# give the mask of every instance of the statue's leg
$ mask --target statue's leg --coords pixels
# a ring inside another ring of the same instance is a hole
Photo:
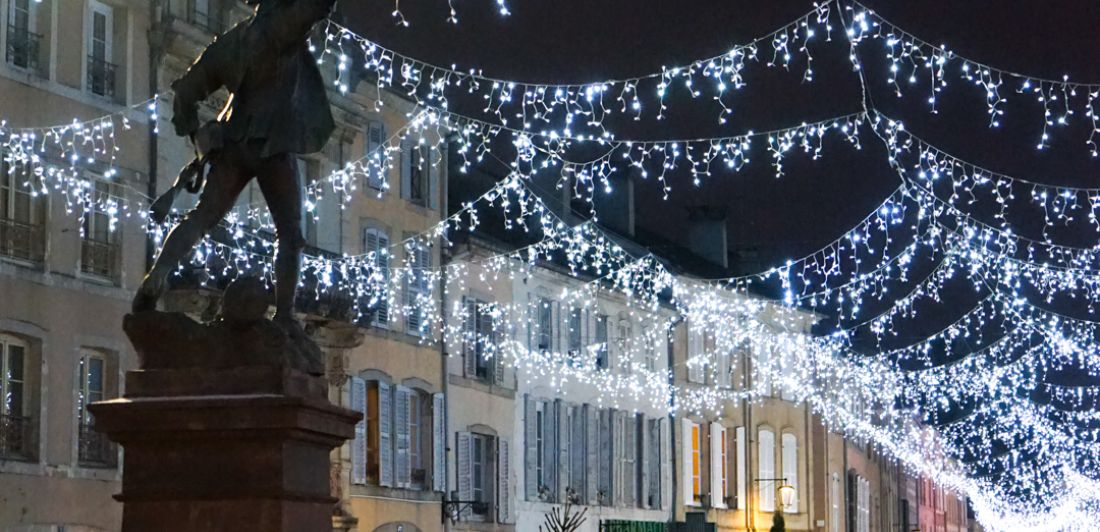
[[[292,322],[295,298],[301,265],[301,255],[305,242],[301,231],[302,213],[302,192],[294,156],[287,154],[280,154],[265,159],[261,162],[257,179],[276,226],[277,248],[275,263],[276,321]]]
[[[168,234],[151,269],[145,278],[133,302],[133,311],[154,310],[158,299],[166,289],[167,278],[189,254],[196,243],[218,223],[232,207],[236,199],[252,175],[228,147],[212,161],[205,185],[197,203]]]

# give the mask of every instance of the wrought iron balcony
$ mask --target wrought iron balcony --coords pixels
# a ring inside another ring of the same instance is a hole
[[[41,35],[32,32],[25,28],[10,24],[7,28],[6,51],[5,57],[8,64],[18,67],[37,71],[39,64],[39,55]]]
[[[116,81],[117,65],[109,62],[104,59],[89,55],[87,69],[87,89],[94,94],[109,98],[114,98],[116,93]]]
[[[29,460],[34,457],[32,431],[33,424],[31,418],[19,416],[0,415],[0,459]]]
[[[39,224],[30,224],[10,219],[0,219],[0,255],[12,258],[40,264],[44,257],[44,233],[43,226]]]
[[[94,275],[111,280],[117,280],[119,269],[119,260],[120,246],[116,243],[98,241],[86,238],[82,240],[81,259],[81,272]]]
[[[82,467],[113,468],[117,467],[117,460],[118,454],[117,445],[101,433],[95,431],[92,425],[88,423],[81,423],[79,432],[78,462]]]

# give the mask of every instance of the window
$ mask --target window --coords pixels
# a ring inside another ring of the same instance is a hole
[[[616,357],[619,362],[618,368],[623,371],[631,370],[630,349],[630,343],[633,338],[632,327],[629,320],[622,315],[620,315],[617,328]]]
[[[547,409],[548,405],[545,402],[539,401],[536,406],[535,447],[536,456],[535,473],[536,484],[539,498],[543,498],[545,496],[544,492],[549,488],[547,437],[548,435],[546,429],[548,414]]]
[[[608,327],[608,322],[609,316],[601,314],[596,317],[596,329],[595,333],[596,351],[596,367],[599,369],[609,369]]]
[[[759,466],[758,473],[758,479],[776,479],[775,462],[775,447],[774,434],[770,428],[759,428],[758,435]],[[777,484],[774,480],[767,481],[763,480],[759,483],[760,511],[771,512],[775,510]]]
[[[422,336],[426,331],[427,321],[426,316],[431,310],[431,291],[429,271],[431,267],[431,247],[422,242],[407,245],[408,264],[412,269],[411,277],[406,277],[405,282],[406,306],[406,332],[411,335]]]
[[[27,377],[26,372],[29,355],[29,347],[27,343],[17,338],[6,335],[0,335],[0,409],[0,457],[5,458],[27,459],[32,456],[31,442],[32,426],[27,403]]]
[[[189,22],[210,33],[220,33],[222,29],[220,14],[218,10],[217,0],[191,0],[187,16]]]
[[[466,376],[489,382],[502,383],[502,376],[503,368],[500,364],[502,355],[495,352],[496,344],[496,335],[492,304],[474,298],[464,297],[464,321],[465,329],[463,337],[463,352]]]
[[[113,58],[113,7],[94,0],[89,0],[88,26],[87,31],[88,40],[87,89],[94,94],[112,99],[115,95],[116,72],[117,66],[111,62]]]
[[[96,180],[90,210],[84,214],[82,230],[81,269],[82,273],[91,274],[108,280],[117,281],[119,273],[120,247],[118,242],[120,234],[116,229],[117,218],[108,212],[113,209],[116,202],[110,183]]]
[[[626,507],[636,506],[636,476],[637,472],[636,459],[637,448],[636,441],[637,434],[636,417],[628,412],[617,411],[616,429],[619,433],[618,442],[620,442],[618,456],[620,463],[618,470],[619,476],[616,480],[618,488],[618,500]]]
[[[839,475],[835,472],[831,474],[830,491],[830,504],[831,508],[830,515],[830,532],[840,532],[840,498],[841,500]],[[906,528],[903,530],[907,531],[910,529]]]
[[[737,473],[736,471],[737,495],[737,509],[747,509],[747,452],[746,429],[744,426],[740,426],[735,429],[735,454]]]
[[[377,327],[387,328],[389,324],[389,302],[390,254],[389,249],[391,240],[386,232],[377,228],[366,228],[363,232],[363,253],[369,255],[368,264],[373,270],[369,276],[371,287],[371,296],[368,304],[372,312],[371,324]]]
[[[554,351],[554,310],[558,303],[547,298],[541,297],[538,299],[537,312],[537,326],[536,345],[537,349],[545,353]]]
[[[569,485],[578,502],[583,502],[587,500],[585,496],[586,484],[586,463],[587,451],[586,423],[583,407],[574,405],[568,407],[568,439],[569,445],[568,449],[569,455]]]
[[[82,466],[101,467],[114,467],[117,463],[117,447],[103,435],[93,429],[92,413],[86,408],[90,404],[105,399],[106,361],[104,354],[93,351],[84,351],[79,361],[78,413],[79,417],[78,440],[78,461]]]
[[[787,513],[797,513],[799,506],[798,495],[799,491],[797,437],[791,433],[784,433],[781,438],[783,478],[785,478],[787,483],[795,488],[795,496],[791,505],[783,509]]]
[[[510,522],[510,488],[508,480],[509,448],[507,440],[484,434],[468,432],[457,432],[456,437],[458,500],[470,501],[474,503],[463,507],[459,516],[461,520],[493,522],[494,502],[496,509],[496,521],[503,523]]]
[[[0,152],[0,255],[16,259],[38,263],[44,259],[44,233],[43,229],[45,200],[45,196],[40,195],[36,197],[32,195],[27,175],[23,167],[13,167]]]
[[[353,484],[368,484],[409,489],[442,491],[444,476],[444,429],[442,421],[444,404],[442,393],[431,394],[402,385],[393,385],[379,377],[364,378],[356,376],[351,378],[349,407],[365,414],[362,426],[357,426],[351,446],[352,470],[351,480]]]
[[[385,177],[385,124],[379,120],[373,120],[368,122],[365,133],[366,152],[365,156],[367,188],[382,191],[387,188]]]
[[[34,32],[36,28],[36,0],[9,0],[9,6],[7,24],[6,60],[9,65],[30,70],[38,70],[39,50],[41,35]]]

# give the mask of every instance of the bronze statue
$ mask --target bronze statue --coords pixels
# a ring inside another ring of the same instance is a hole
[[[321,151],[334,128],[324,82],[305,40],[315,24],[327,17],[336,0],[245,0],[255,8],[252,16],[215,39],[172,87],[174,91],[173,123],[177,134],[189,137],[197,152],[196,159],[183,170],[174,187],[153,205],[154,217],[165,215],[178,189],[202,190],[197,205],[172,229],[133,301],[134,313],[155,309],[156,302],[166,289],[167,278],[200,239],[220,222],[248,182],[255,176],[275,222],[278,243],[275,261],[276,322],[293,325],[294,303],[304,241],[300,228],[302,197],[295,155]],[[224,86],[231,96],[215,121],[199,126],[198,104]],[[202,187],[203,169],[209,166],[206,182]]]

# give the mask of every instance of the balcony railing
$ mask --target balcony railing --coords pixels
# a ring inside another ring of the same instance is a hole
[[[110,242],[103,242],[84,238],[82,242],[81,257],[81,272],[94,275],[111,280],[117,280],[119,267],[118,263],[120,248],[118,244]]]
[[[0,415],[0,459],[29,460],[33,458],[33,445],[32,430],[33,424],[31,418],[19,416]]]
[[[12,258],[40,264],[44,257],[44,233],[43,226],[38,224],[31,224],[9,219],[0,219],[0,255]]]
[[[115,98],[117,64],[116,65],[96,56],[88,55],[87,76],[87,89],[94,94],[109,98]]]
[[[116,468],[118,455],[117,445],[109,440],[105,435],[96,431],[91,424],[81,423],[79,433],[78,460],[79,465],[86,467],[107,468]]]
[[[15,25],[9,24],[7,28],[6,53],[5,55],[7,63],[17,67],[33,70],[37,70],[39,63],[39,46],[41,35],[31,32],[27,29]]]

